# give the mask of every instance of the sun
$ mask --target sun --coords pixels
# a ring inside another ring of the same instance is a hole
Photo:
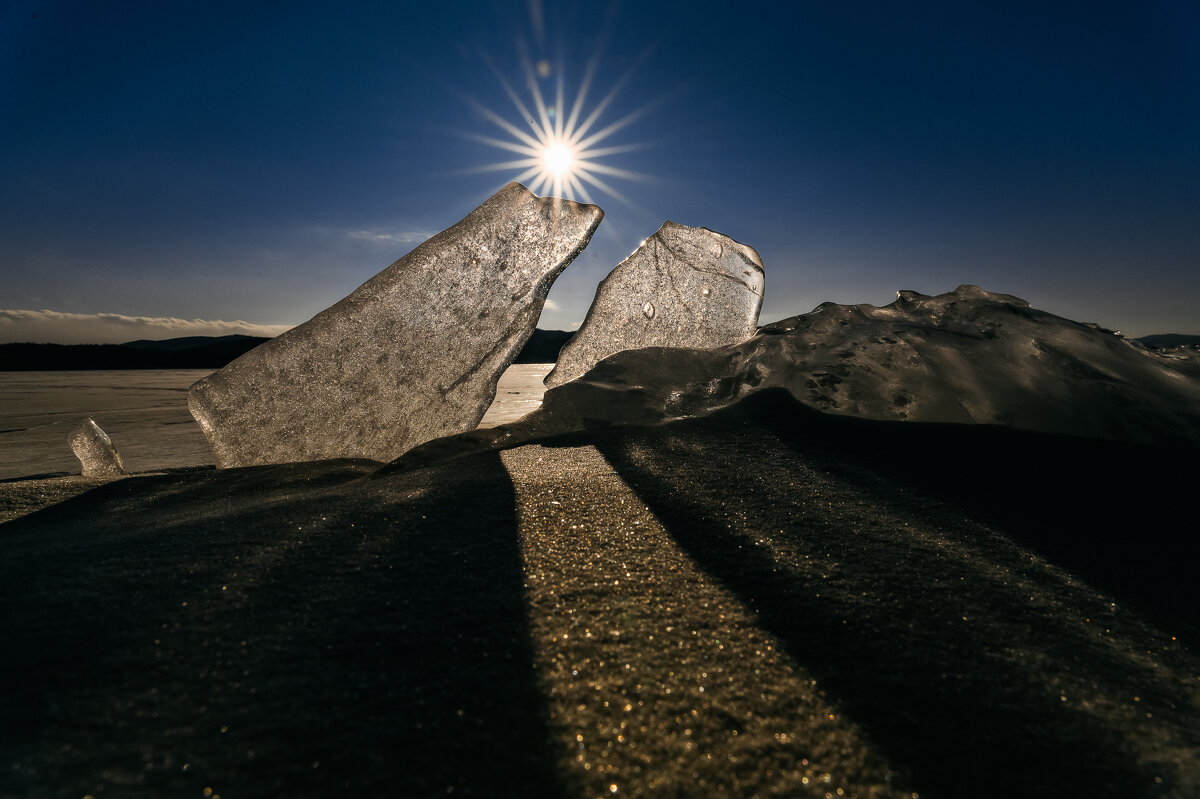
[[[519,158],[472,168],[467,172],[512,171],[516,173],[512,180],[524,183],[535,193],[594,203],[588,187],[596,189],[626,204],[632,204],[608,181],[612,179],[645,180],[642,174],[602,163],[598,159],[648,147],[645,143],[598,145],[644,115],[655,103],[649,103],[607,124],[601,121],[612,105],[618,91],[632,77],[632,67],[590,111],[584,111],[597,69],[598,57],[593,57],[588,63],[582,79],[568,110],[562,66],[554,67],[544,60],[535,64],[523,50],[521,61],[530,101],[526,103],[491,60],[486,61],[525,126],[514,122],[471,98],[464,98],[486,119],[511,138],[504,138],[468,133],[461,134],[466,138],[517,154]],[[543,94],[541,82],[554,81],[554,95]]]
[[[575,158],[572,148],[567,142],[555,140],[544,146],[541,157],[543,170],[560,179],[564,175],[570,175],[572,167],[574,166]]]

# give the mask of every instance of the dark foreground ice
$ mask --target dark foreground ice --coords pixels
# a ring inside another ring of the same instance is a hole
[[[531,335],[552,282],[587,243],[604,214],[599,207],[537,196],[513,182],[453,227],[433,237],[318,316],[247,353],[213,375],[196,383],[189,392],[189,407],[208,438],[220,467],[352,457],[388,460],[427,440],[475,428],[492,401],[499,377]]]
[[[1200,585],[1194,578],[1195,453],[982,426],[882,422],[821,414],[774,388],[710,415],[651,427],[615,426],[405,472],[380,474],[375,461],[345,460],[129,476],[0,526],[0,611],[7,657],[0,660],[1,797],[622,797],[919,797],[1144,799],[1200,797]],[[0,501],[39,498],[53,481],[0,482]]]

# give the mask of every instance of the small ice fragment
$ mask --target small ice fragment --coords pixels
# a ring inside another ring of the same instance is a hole
[[[90,418],[85,418],[67,437],[74,453],[81,463],[83,476],[92,477],[113,478],[123,476],[125,472],[121,456],[107,434]]]
[[[586,245],[604,214],[599,207],[535,195],[518,183],[511,183],[458,223],[430,239],[307,322],[254,349],[191,387],[188,406],[210,442],[219,468],[344,457],[389,460],[430,439],[474,429],[493,400],[498,380],[533,332],[552,282]]]
[[[740,343],[755,333],[763,297],[764,274],[760,255],[752,248],[706,228],[691,228],[668,221],[602,281],[580,331],[561,350],[557,363],[544,382],[551,388],[581,376],[601,360],[620,351],[650,347],[710,348]]]

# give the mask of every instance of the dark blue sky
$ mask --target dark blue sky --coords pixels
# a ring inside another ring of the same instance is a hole
[[[527,3],[107,3],[16,0],[0,19],[0,308],[296,324],[337,300],[427,236],[456,222],[519,171],[473,172],[469,169],[515,157],[470,136],[509,137],[465,98],[471,98],[517,125],[523,122],[487,61],[528,101],[517,41],[554,67],[538,84],[550,95],[561,77],[570,103],[598,42],[601,46],[587,112],[628,72],[597,128],[642,108],[644,113],[603,143],[646,145],[599,160],[644,178],[606,177],[629,203],[592,191],[607,215],[593,242],[558,281],[540,326],[561,329],[582,319],[599,279],[665,220],[712,228],[758,248],[768,274],[763,322],[810,310],[821,301],[889,303],[900,288],[938,294],[965,282],[1024,297],[1043,309],[1135,334],[1200,331],[1200,7],[1192,0],[1133,3],[1083,2],[635,3],[544,3],[545,36],[540,40]]]

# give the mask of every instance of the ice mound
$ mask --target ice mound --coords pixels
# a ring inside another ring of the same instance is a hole
[[[423,442],[476,427],[494,397],[498,378],[532,334],[552,282],[586,245],[604,214],[599,207],[539,196],[512,182],[457,224],[428,240],[313,319],[254,349],[189,389],[189,408],[207,436],[219,467],[353,457],[388,460]]]
[[[1037,310],[1018,298],[965,285],[952,292],[932,297],[901,290],[896,301],[887,306],[823,304],[812,312],[768,325],[747,342],[725,348],[670,353],[671,368],[655,379],[663,361],[660,352],[627,353],[612,359],[587,376],[588,388],[547,393],[543,410],[554,414],[557,405],[577,406],[580,413],[595,414],[598,404],[623,404],[627,413],[675,418],[706,413],[761,388],[781,386],[806,405],[826,412],[879,420],[998,424],[1028,430],[1157,443],[1200,442],[1200,382],[1111,332]]]
[[[560,352],[556,365],[544,381],[551,388],[579,377],[604,358],[621,351],[649,347],[681,347],[708,348],[741,342],[755,333],[763,297],[764,275],[761,259],[754,249],[706,228],[692,228],[668,221],[602,281],[581,328]]]
[[[1145,337],[1133,340],[1134,344],[1146,349],[1161,360],[1165,365],[1195,378],[1200,378],[1200,336],[1190,336],[1168,334]]]
[[[108,435],[90,418],[86,418],[68,435],[68,441],[74,453],[81,463],[83,476],[88,477],[113,478],[120,477],[125,474],[122,458]]]
[[[812,312],[767,325],[746,342],[712,349],[646,349],[623,351],[600,362],[583,377],[547,391],[540,409],[513,424],[430,443],[397,464],[401,469],[485,448],[513,446],[533,439],[620,424],[650,425],[709,414],[763,389],[782,388],[806,406],[828,413],[877,420],[1002,425],[1025,430],[1174,446],[1200,446],[1200,379],[1179,369],[1174,362],[1094,325],[1074,322],[1033,308],[1022,299],[966,285],[935,297],[902,290],[895,302],[887,306],[823,304]]]

